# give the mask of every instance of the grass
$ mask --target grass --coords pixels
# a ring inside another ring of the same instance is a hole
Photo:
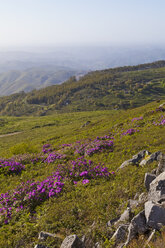
[[[161,103],[154,102],[136,109],[124,111],[121,110],[84,112],[63,114],[55,114],[50,116],[36,117],[1,117],[0,135],[15,132],[20,132],[19,134],[0,138],[0,156],[8,158],[16,154],[40,152],[43,144],[50,143],[57,151],[60,145],[66,143],[73,143],[79,140],[84,141],[89,138],[91,139],[111,133],[115,137],[114,144],[114,151],[110,153],[107,149],[103,152],[95,154],[91,157],[86,157],[97,163],[101,162],[108,167],[110,171],[114,171],[125,161],[141,150],[146,149],[152,152],[160,150],[165,153],[165,137],[164,126],[156,126],[152,123],[160,119],[162,112],[156,112],[155,110]],[[112,177],[108,180],[104,179],[99,179],[91,180],[89,184],[85,185],[79,184],[76,186],[69,182],[66,183],[63,191],[59,197],[50,199],[35,208],[35,213],[31,214],[28,210],[24,210],[13,216],[13,217],[8,225],[0,224],[0,247],[24,247],[31,248],[38,243],[38,233],[42,230],[57,234],[57,238],[45,241],[49,247],[59,248],[62,240],[67,235],[75,233],[81,238],[84,234],[93,242],[101,241],[103,247],[106,248],[110,247],[109,239],[110,235],[110,231],[106,228],[106,223],[111,219],[121,214],[126,207],[129,199],[133,199],[136,193],[141,193],[145,191],[143,183],[145,173],[150,171],[157,166],[156,162],[144,167],[129,166],[119,171]],[[52,172],[56,170],[59,161],[52,164],[48,164],[38,163],[34,165],[30,163],[25,164],[25,170],[19,175],[0,175],[0,192],[4,193],[14,188],[22,182],[32,179],[36,181],[41,181],[50,176]],[[121,134],[130,128],[134,128],[140,131],[130,136],[122,136]],[[66,163],[76,157],[71,151],[67,151]],[[142,120],[132,122],[132,118],[143,116]],[[81,126],[88,121],[90,121],[89,125],[83,128]]]

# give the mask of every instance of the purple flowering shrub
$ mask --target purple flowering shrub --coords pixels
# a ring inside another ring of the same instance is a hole
[[[152,123],[155,125],[158,126],[164,126],[165,124],[165,116],[163,115],[162,115],[159,121],[160,122],[155,123],[157,122]]]
[[[0,174],[8,175],[11,174],[18,174],[23,170],[25,169],[25,166],[18,162],[10,160],[2,160],[1,158],[0,163]]]
[[[55,152],[52,152],[51,154],[50,152],[44,161],[46,163],[52,163],[59,159],[62,159],[66,157],[65,155]]]
[[[48,177],[44,180],[40,182],[29,181],[20,184],[17,188],[6,193],[0,195],[0,203],[1,207],[0,210],[0,214],[3,220],[6,224],[11,220],[12,215],[24,209],[28,209],[30,212],[34,210],[36,206],[40,205],[43,202],[48,199],[53,197],[57,197],[61,192],[66,182],[70,181],[75,185],[79,182],[83,184],[88,184],[92,179],[103,178],[109,178],[115,172],[109,172],[107,168],[100,164],[96,165],[90,160],[88,161],[82,157],[75,160],[70,161],[70,163],[58,165],[56,172],[51,176]]]
[[[50,144],[44,144],[42,150],[43,153],[45,154],[53,151],[53,150]]]
[[[143,120],[143,119],[142,115],[141,117],[134,117],[132,120],[132,122],[136,121]]]
[[[86,155],[90,156],[96,153],[101,152],[108,149],[111,151],[113,151],[113,147],[114,143],[113,139],[115,138],[105,135],[107,136],[99,137],[98,137],[92,141],[92,140],[87,141],[89,142],[82,143],[80,142],[76,144],[75,149],[75,153],[77,153],[81,155]]]
[[[131,135],[135,133],[140,131],[132,128],[131,128],[121,134],[124,136],[129,135]]]
[[[80,157],[75,160],[71,161],[71,166],[68,174],[70,179],[72,179],[74,183],[75,182],[76,182],[83,179],[83,180],[88,179],[88,183],[90,179],[95,179],[99,177],[102,178],[110,178],[108,177],[112,174],[114,174],[114,172],[109,172],[107,167],[104,167],[104,165],[100,163],[97,165],[95,165],[93,161],[89,160],[89,161],[84,158],[85,157]]]
[[[41,182],[39,182],[27,181],[26,183],[22,183],[14,190],[0,195],[0,203],[1,207],[0,209],[0,213],[6,223],[9,223],[8,222],[12,216],[12,214],[18,212],[23,209],[29,209],[31,212],[38,205],[39,205],[47,199],[51,198],[52,197],[56,197],[61,191],[65,183],[61,182],[61,177],[55,173],[55,174],[47,178]]]

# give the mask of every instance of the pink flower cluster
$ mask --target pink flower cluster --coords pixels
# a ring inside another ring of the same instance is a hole
[[[153,122],[154,125],[159,126],[164,126],[165,124],[165,116],[163,115],[162,115],[159,121],[160,122],[155,123],[157,122]]]
[[[92,179],[103,178],[109,178],[115,172],[109,172],[107,168],[100,164],[96,165],[90,160],[88,161],[82,157],[77,159],[70,162],[70,163],[58,165],[56,172],[51,176],[40,182],[29,181],[20,184],[17,188],[6,193],[0,195],[0,203],[1,207],[0,209],[0,213],[6,225],[10,220],[13,214],[18,212],[24,209],[29,209],[30,212],[34,211],[35,207],[39,205],[46,200],[52,197],[57,197],[61,192],[64,186],[66,181],[70,181],[76,185],[79,181],[83,184],[88,184]]]
[[[0,174],[2,173],[7,175],[10,174],[14,174],[12,173],[18,174],[23,170],[25,169],[25,166],[18,162],[17,162],[10,160],[0,160]]]
[[[129,135],[131,135],[135,133],[140,131],[138,130],[136,130],[132,128],[130,129],[129,129],[121,134],[124,136]]]

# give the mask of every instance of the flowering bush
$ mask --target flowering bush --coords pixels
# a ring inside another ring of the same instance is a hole
[[[44,161],[46,163],[52,163],[56,161],[58,159],[66,158],[65,157],[65,155],[54,152],[50,153],[49,153],[47,157]]]
[[[165,116],[163,115],[162,115],[159,121],[160,122],[155,123],[157,122],[152,123],[157,126],[161,126],[165,125]]]
[[[0,206],[1,204],[0,213],[6,225],[12,216],[12,214],[18,212],[23,209],[29,209],[31,212],[38,205],[39,205],[46,200],[52,197],[58,196],[61,192],[63,188],[66,181],[70,180],[76,185],[79,181],[83,184],[89,183],[91,179],[104,178],[109,178],[111,174],[114,174],[114,172],[108,172],[108,169],[101,164],[95,165],[91,160],[87,161],[84,157],[81,157],[75,160],[74,160],[67,164],[63,165],[58,165],[57,171],[51,176],[40,182],[28,181],[19,185],[16,189],[0,195]]]
[[[94,153],[101,152],[106,149],[110,149],[111,152],[114,144],[113,137],[108,136],[104,136],[102,137],[98,137],[92,141],[93,140],[90,140],[87,142],[80,144],[82,143],[77,143],[77,145],[75,147],[75,153],[77,153],[81,155],[86,155],[90,156],[94,154]]]
[[[132,120],[132,122],[140,120],[144,120],[143,119],[142,115],[141,117],[134,117]]]
[[[122,133],[123,136],[135,134],[134,133],[139,132],[139,130],[136,130],[132,128],[130,129],[129,129],[125,132]]]
[[[52,150],[52,149],[50,144],[44,144],[42,150],[43,153],[45,154],[53,151]]]
[[[13,174],[11,173],[19,174],[23,169],[24,171],[25,166],[18,162],[8,160],[4,161],[6,160],[0,160],[0,173],[7,174]]]
[[[29,210],[33,210],[36,206],[40,204],[47,199],[57,196],[61,191],[64,185],[65,184],[61,182],[61,177],[56,174],[54,174],[54,175],[45,179],[44,181],[40,182],[27,181],[26,183],[22,183],[14,190],[0,195],[0,203],[2,207],[0,209],[1,216],[3,216],[5,223],[9,223],[8,222],[11,217],[13,212],[18,212],[23,209],[28,208]]]

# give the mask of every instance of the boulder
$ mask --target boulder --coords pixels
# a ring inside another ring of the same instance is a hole
[[[156,177],[156,175],[150,173],[146,173],[145,175],[144,184],[147,190],[148,191],[149,191],[150,185],[150,184]]]
[[[158,160],[158,156],[159,156],[161,152],[159,151],[157,152],[156,152],[152,154],[148,157],[144,159],[140,162],[140,166],[144,166],[149,164],[153,162],[153,161],[157,161]]]
[[[158,158],[159,164],[158,163],[158,168],[156,170],[156,174],[157,176],[163,172],[165,171],[165,154],[163,154],[161,153]]]
[[[150,184],[150,189],[148,195],[148,199],[154,202],[161,202],[165,200],[165,172],[162,173],[153,180]]]
[[[161,204],[155,203],[151,201],[149,201],[145,203],[145,213],[146,221],[147,225],[153,229],[160,230],[165,224],[165,204]]]
[[[145,156],[150,154],[150,152],[146,150],[143,150],[139,152],[139,153],[135,155],[130,159],[122,163],[120,167],[118,168],[121,169],[129,165],[138,165],[139,163]]]
[[[132,239],[136,237],[139,234],[144,234],[148,229],[146,225],[146,220],[144,211],[141,212],[133,218],[129,226],[128,231],[128,235],[127,240],[125,244],[126,245],[128,245]]]
[[[38,239],[41,240],[45,240],[49,237],[53,237],[54,239],[55,235],[47,232],[41,231],[39,234],[39,235]]]
[[[62,243],[60,248],[84,248],[84,243],[79,239],[77,235],[69,235],[71,236],[67,236]]]
[[[128,207],[127,208],[122,214],[118,220],[118,221],[114,223],[114,226],[118,226],[119,224],[124,223],[130,222],[131,218],[132,220],[132,214],[131,209],[132,208]]]
[[[130,225],[126,225],[122,224],[124,225],[120,225],[116,231],[113,235],[110,241],[112,241],[114,246],[115,247],[116,247],[120,244],[126,241],[128,230],[128,226]]]

